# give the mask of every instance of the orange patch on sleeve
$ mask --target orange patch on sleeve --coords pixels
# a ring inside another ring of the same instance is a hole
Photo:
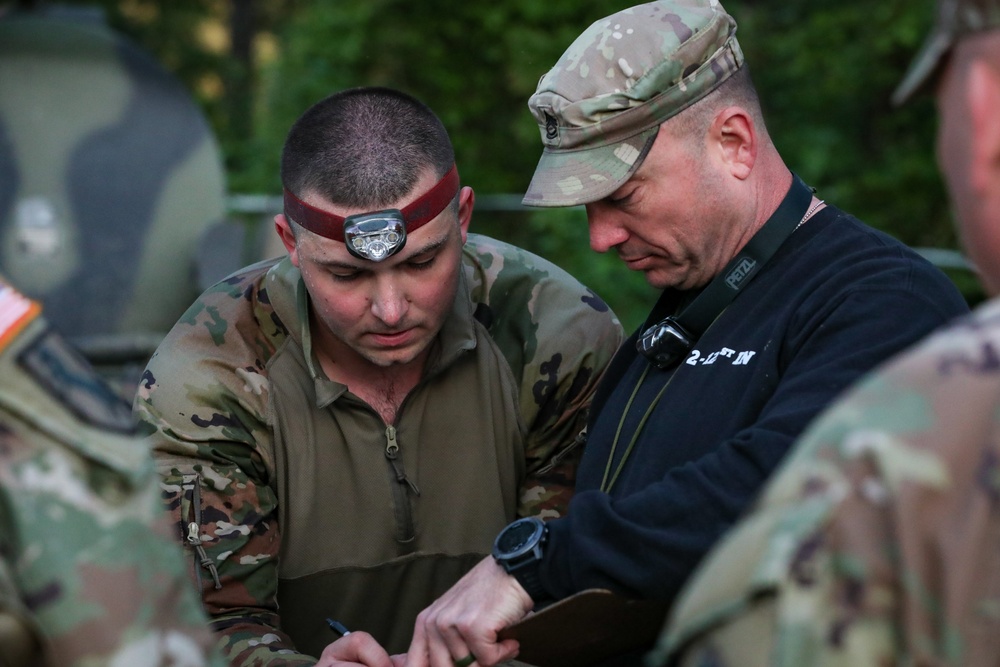
[[[41,313],[41,306],[36,302],[29,299],[10,287],[0,283],[0,352],[4,349],[25,327]]]

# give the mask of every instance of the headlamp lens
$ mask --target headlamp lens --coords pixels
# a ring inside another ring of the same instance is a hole
[[[344,222],[344,236],[347,249],[353,255],[362,259],[379,262],[393,255],[404,247],[406,239],[406,231],[402,213],[395,208],[377,212],[348,216]]]

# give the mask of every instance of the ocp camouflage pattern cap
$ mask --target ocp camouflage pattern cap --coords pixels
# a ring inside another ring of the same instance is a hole
[[[972,33],[1000,27],[1000,0],[938,0],[936,21],[931,33],[916,56],[903,80],[892,96],[893,103],[899,105],[905,102],[935,79],[946,55],[961,37]]]
[[[545,149],[522,203],[532,206],[571,206],[599,200],[615,191],[638,168],[661,123],[693,104],[726,80],[744,64],[743,54],[735,37],[736,23],[717,0],[664,0],[631,7],[593,23],[571,45],[540,82],[528,105],[539,126]]]

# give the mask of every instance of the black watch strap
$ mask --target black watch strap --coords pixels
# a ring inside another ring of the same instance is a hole
[[[548,537],[548,528],[545,523],[536,517],[526,517],[514,521],[502,530],[494,542],[492,554],[497,563],[509,574],[515,578],[533,600],[537,602],[548,597],[541,583],[540,574],[540,563]]]
[[[534,603],[538,602],[549,597],[542,585],[539,573],[539,561],[533,561],[522,566],[512,571],[508,571],[518,582],[522,586]]]

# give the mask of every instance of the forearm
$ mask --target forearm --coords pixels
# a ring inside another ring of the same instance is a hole
[[[540,381],[535,383],[532,393],[537,404],[525,443],[526,476],[521,488],[518,516],[539,516],[546,519],[562,516],[566,513],[576,485],[577,472],[587,438],[586,430],[590,406],[610,353],[605,349],[606,354],[594,368],[595,359],[590,359],[565,369],[560,382],[553,384]]]
[[[791,438],[777,438],[769,443],[728,442],[700,460],[668,473],[661,481],[618,501],[598,490],[583,491],[574,497],[568,515],[550,524],[549,538],[541,573],[543,585],[553,598],[560,599],[589,588],[605,588],[630,597],[670,601],[707,551],[729,529],[754,498],[790,445]]]
[[[213,629],[219,637],[219,648],[232,665],[284,665],[313,664],[315,659],[297,654],[289,638],[281,630],[276,601],[277,585],[277,558],[280,545],[280,535],[275,518],[276,501],[272,488],[262,480],[243,471],[254,467],[246,461],[224,463],[202,456],[180,456],[184,448],[162,438],[155,451],[162,479],[163,497],[191,563],[192,571]],[[215,452],[232,444],[200,445]]]
[[[521,487],[517,513],[518,517],[535,516],[546,519],[562,516],[567,512],[574,490],[577,469],[582,456],[586,433],[582,433],[570,445],[552,455],[544,464],[528,473]]]
[[[525,441],[526,478],[521,490],[520,516],[533,515],[550,518],[564,515],[575,486],[577,469],[582,453],[590,407],[599,383],[623,339],[622,328],[616,317],[597,296],[576,282],[543,281],[536,286],[532,280],[531,306],[536,314],[531,319],[535,328],[525,349],[525,365],[520,377],[520,407],[528,432]]]

